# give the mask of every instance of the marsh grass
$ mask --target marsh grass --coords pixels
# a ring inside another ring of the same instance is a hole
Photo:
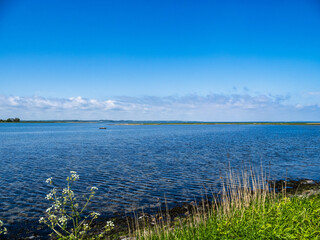
[[[265,173],[261,170],[259,175],[255,174],[253,170],[243,171],[239,173],[230,170],[222,180],[222,189],[220,195],[214,197],[212,204],[207,204],[207,201],[203,201],[198,205],[194,206],[191,216],[172,219],[168,216],[163,216],[164,221],[156,221],[154,226],[147,225],[141,228],[137,228],[133,235],[138,239],[320,239],[320,196],[316,195],[307,197],[303,196],[287,196],[284,186],[281,193],[276,193],[275,187],[270,185]]]

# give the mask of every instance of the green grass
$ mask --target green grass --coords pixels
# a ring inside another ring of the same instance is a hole
[[[177,218],[172,221],[160,222],[150,228],[150,226],[140,229],[135,232],[137,239],[211,239],[320,239],[320,195],[306,196],[288,196],[284,193],[277,194],[273,191],[269,189],[269,186],[263,183],[263,177],[259,179],[253,178],[253,184],[249,184],[248,176],[235,179],[229,179],[224,188],[222,201],[218,202],[212,207],[200,206],[195,209],[192,217]]]
[[[219,212],[213,212],[200,215],[196,215],[191,218],[180,221],[176,221],[176,226],[170,229],[164,226],[157,229],[144,230],[138,234],[138,239],[316,239],[320,238],[320,196],[304,198],[295,197],[291,198],[283,198],[267,200],[263,206],[256,202],[242,208],[233,210],[232,214],[228,215],[224,215]]]

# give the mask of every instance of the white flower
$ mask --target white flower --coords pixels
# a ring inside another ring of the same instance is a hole
[[[79,176],[76,171],[70,171],[71,177],[67,177],[67,179],[65,180],[70,181],[75,181],[79,179]]]
[[[61,223],[59,224],[64,224],[67,220],[68,219],[64,216],[62,216],[57,220]]]
[[[53,207],[54,206],[52,206],[50,207],[46,210],[47,214],[49,211],[50,213]]]
[[[43,217],[42,217],[39,219],[39,223],[41,223],[45,222],[45,218]]]
[[[114,227],[114,223],[111,221],[107,221],[106,226],[107,227]]]
[[[105,227],[105,232],[112,230],[114,227],[114,223],[111,221],[107,221],[105,226],[104,229]]]
[[[89,225],[87,224],[83,224],[83,228],[85,231],[89,230]]]
[[[99,189],[96,187],[91,187],[91,191],[95,191]]]
[[[52,184],[52,177],[51,177],[47,179],[46,178],[46,183]]]
[[[45,199],[49,200],[53,199],[53,193],[50,193],[46,195]]]
[[[75,181],[79,179],[79,175],[75,174],[71,174],[71,180]]]
[[[71,195],[73,197],[74,196],[74,192],[70,189],[68,188],[64,188],[62,191],[63,194],[66,195]]]
[[[70,189],[64,188],[62,191],[63,194],[68,194],[69,190]]]
[[[60,202],[62,201],[56,200],[52,206],[54,209],[55,210],[59,210],[63,204]]]

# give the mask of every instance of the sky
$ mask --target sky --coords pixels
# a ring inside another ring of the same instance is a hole
[[[169,120],[204,121],[320,121],[320,0],[251,0],[200,1],[182,0],[141,1],[117,0],[92,1],[48,0],[0,0],[0,118],[18,117],[24,120],[66,120],[70,119],[89,120],[109,119],[114,120]]]

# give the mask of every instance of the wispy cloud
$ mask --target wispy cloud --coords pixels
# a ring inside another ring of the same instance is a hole
[[[37,109],[41,110],[42,109],[61,109],[59,110],[68,109],[84,109],[82,110],[91,109],[104,109],[106,110],[114,108],[114,101],[110,100],[103,101],[99,101],[92,99],[86,99],[79,96],[77,97],[73,97],[66,99],[53,99],[35,96],[36,97],[26,97],[12,96],[8,97],[2,96],[0,98],[0,106],[6,108],[14,107],[15,108],[20,108]]]
[[[3,118],[10,117],[19,117],[23,119],[122,119],[145,120],[192,120],[215,121],[253,121],[302,120],[315,120],[320,118],[319,110],[319,106],[315,105],[305,106],[301,104],[289,105],[284,104],[289,97],[279,95],[275,96],[267,95],[231,94],[211,94],[203,96],[192,94],[194,95],[158,97],[156,96],[128,97],[124,96],[111,99],[100,100],[81,97],[61,98],[48,98],[36,96],[31,97],[11,96],[0,96],[0,110]]]
[[[315,91],[317,92],[308,92],[307,95],[314,96],[320,96],[320,91]]]

